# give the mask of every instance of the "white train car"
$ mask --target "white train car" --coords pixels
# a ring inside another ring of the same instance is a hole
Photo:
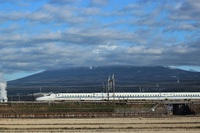
[[[102,101],[110,99],[108,100],[168,100],[195,100],[200,99],[200,92],[173,92],[169,93],[160,92],[162,93],[157,92],[147,93],[149,92],[141,93],[121,93],[117,92],[115,93],[109,93],[109,95],[108,97],[108,93],[51,93],[51,94],[36,98],[36,101],[76,101],[83,101],[81,100],[88,101],[95,101],[102,100]]]

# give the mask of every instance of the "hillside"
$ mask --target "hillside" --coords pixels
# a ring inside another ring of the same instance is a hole
[[[41,86],[43,90],[47,92],[53,91],[54,92],[87,92],[102,91],[102,83],[106,84],[109,75],[115,74],[117,91],[139,91],[139,86],[144,91],[196,91],[200,90],[200,73],[198,72],[185,71],[177,69],[172,69],[168,67],[144,67],[122,66],[108,66],[104,67],[76,67],[64,69],[54,70],[47,70],[40,73],[23,78],[16,80],[8,82],[8,89],[10,93],[14,93],[16,91],[23,91],[23,93],[32,92],[38,91]]]

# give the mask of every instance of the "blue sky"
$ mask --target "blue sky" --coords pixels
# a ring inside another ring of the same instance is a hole
[[[48,69],[55,69],[79,66],[131,65],[134,66],[171,66],[188,70],[192,69],[200,71],[200,46],[200,1],[198,0],[0,0],[0,57],[0,71],[4,73],[5,80],[11,80]]]

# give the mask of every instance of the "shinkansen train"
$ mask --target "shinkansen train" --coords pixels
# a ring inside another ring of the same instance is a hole
[[[157,92],[153,93],[144,92],[128,93],[121,93],[117,92],[115,93],[51,93],[47,95],[45,95],[41,97],[36,98],[36,101],[72,101],[76,100],[85,101],[92,101],[103,100],[101,101],[108,100],[169,100],[191,100],[196,99],[194,100],[200,99],[200,92],[185,92],[179,93],[181,92],[161,93]]]

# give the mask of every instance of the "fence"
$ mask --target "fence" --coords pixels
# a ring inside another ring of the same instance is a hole
[[[139,117],[143,116],[146,117],[150,117],[163,116],[163,114],[161,113],[119,113],[103,112],[99,113],[95,112],[76,112],[78,113],[75,112],[71,113],[22,113],[24,114],[20,113],[14,114],[13,113],[9,114],[10,113],[0,114],[0,118],[93,118],[108,117]]]

